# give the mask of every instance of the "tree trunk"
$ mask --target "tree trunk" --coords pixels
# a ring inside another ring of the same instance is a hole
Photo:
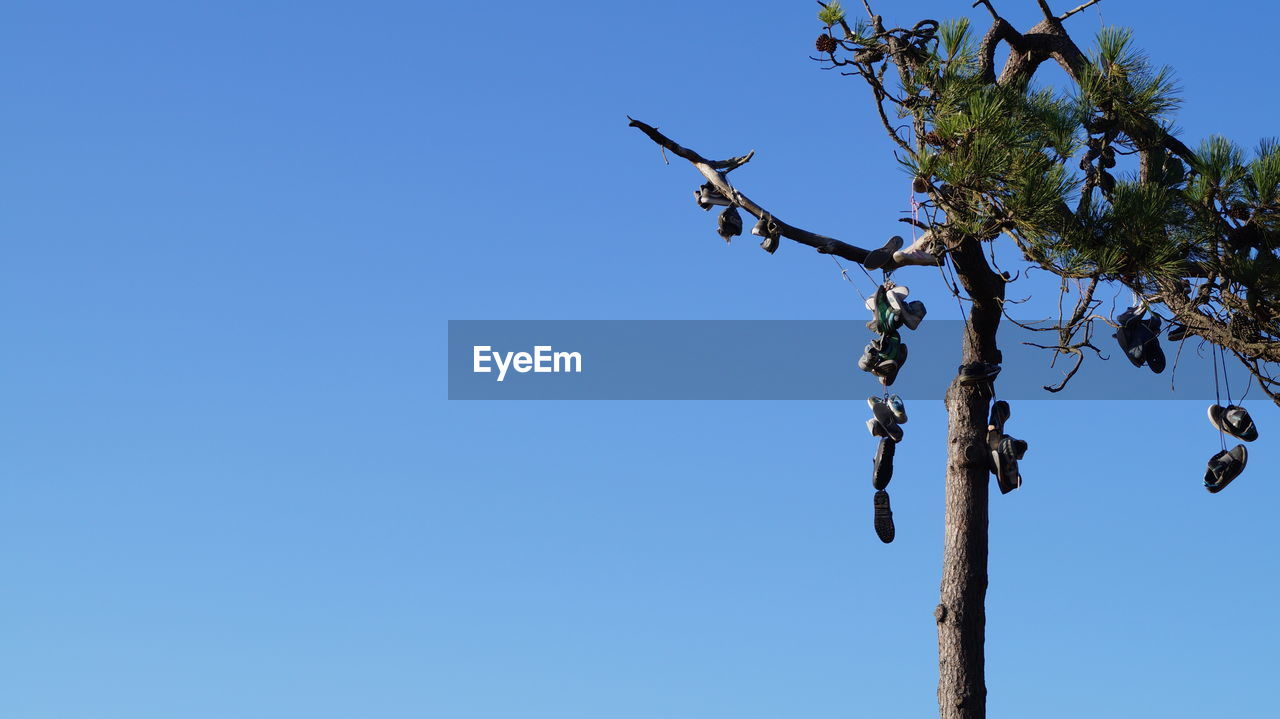
[[[979,719],[985,716],[986,690],[984,672],[985,596],[988,583],[988,512],[989,476],[986,439],[989,407],[993,392],[991,384],[963,385],[953,382],[944,401],[949,415],[944,545],[940,603],[934,613],[938,628],[939,664],[938,699],[941,719]],[[963,287],[973,300],[962,346],[963,362],[1001,362],[996,340],[1005,281],[991,271],[982,254],[982,245],[974,239],[964,239],[951,254]]]

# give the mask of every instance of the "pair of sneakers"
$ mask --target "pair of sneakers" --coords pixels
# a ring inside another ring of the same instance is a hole
[[[918,264],[940,265],[941,261],[938,256],[923,249],[910,249],[902,251],[905,242],[901,236],[893,236],[880,248],[868,252],[863,261],[863,267],[869,270],[883,269],[888,272],[907,262]]]
[[[1246,447],[1242,444],[1237,444],[1233,449],[1221,451],[1209,459],[1204,479],[1204,485],[1210,493],[1218,493],[1242,473],[1247,463],[1248,455]],[[1221,431],[1245,442],[1252,442],[1258,438],[1258,430],[1247,410],[1241,406],[1233,405],[1222,406],[1215,404],[1208,408],[1208,417],[1212,425]]]
[[[897,375],[907,358],[907,348],[895,330],[890,333],[878,338],[867,344],[857,366],[862,370],[876,375],[885,387],[892,385]]]
[[[926,306],[920,300],[906,301],[910,289],[904,286],[889,286],[881,285],[871,297],[867,299],[865,305],[873,314],[873,318],[867,325],[870,330],[884,334],[896,330],[905,325],[908,329],[915,330],[927,314]]]
[[[1156,374],[1162,373],[1166,366],[1166,358],[1159,342],[1161,319],[1154,314],[1144,320],[1145,309],[1136,307],[1128,309],[1115,318],[1118,325],[1114,336],[1125,355],[1135,367],[1147,366]]]
[[[1024,456],[1029,445],[1023,440],[1013,438],[1004,433],[1004,426],[1011,413],[1008,403],[1002,400],[993,403],[990,413],[987,436],[988,450],[990,459],[989,468],[996,477],[999,488],[1003,495],[1020,487],[1022,482],[1018,462]]]
[[[903,431],[900,425],[906,423],[907,417],[904,403],[898,395],[890,395],[886,397],[870,396],[867,402],[872,411],[873,417],[867,421],[867,427],[872,437],[881,437],[897,442],[902,441]]]

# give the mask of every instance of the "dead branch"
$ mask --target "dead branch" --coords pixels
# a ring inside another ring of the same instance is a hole
[[[710,160],[693,150],[676,143],[652,126],[628,116],[629,126],[638,128],[660,147],[690,162],[716,190],[740,208],[758,219],[770,216],[780,236],[814,248],[820,253],[834,255],[862,265],[870,251],[827,236],[811,232],[784,222],[775,214],[766,210],[732,185],[724,175],[749,161],[753,153],[723,161]],[[938,265],[939,259],[925,250],[929,246],[924,236],[911,246],[895,253],[893,259],[884,269],[891,270],[902,266],[921,265]]]

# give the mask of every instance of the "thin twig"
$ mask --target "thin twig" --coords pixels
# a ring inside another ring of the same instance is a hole
[[[1058,21],[1064,21],[1072,15],[1082,11],[1095,4],[1101,2],[1101,0],[1090,0],[1077,7],[1064,13],[1058,17]]]

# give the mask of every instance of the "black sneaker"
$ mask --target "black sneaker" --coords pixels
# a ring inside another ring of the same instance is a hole
[[[1220,491],[1241,474],[1246,465],[1248,456],[1247,450],[1244,445],[1240,444],[1234,448],[1217,453],[1209,460],[1204,479],[1204,484],[1209,493],[1216,493]]]
[[[907,358],[907,345],[897,340],[895,356],[891,357],[887,352],[882,355],[882,360],[871,371],[880,378],[882,384],[886,387],[891,386]]]
[[[979,362],[961,365],[959,369],[959,383],[967,385],[976,384],[993,381],[1000,372],[1002,367],[998,364]]]
[[[881,438],[873,462],[873,486],[877,491],[886,489],[891,480],[893,472],[893,460],[897,444],[888,438]]]
[[[735,207],[730,206],[721,212],[718,218],[717,232],[726,242],[730,242],[733,236],[737,236],[742,234],[743,225],[742,218]]]
[[[899,236],[893,236],[880,248],[869,252],[862,265],[867,269],[871,270],[880,269],[892,261],[894,253],[900,249],[904,244],[903,238]]]
[[[1020,487],[1022,482],[1017,461],[1025,454],[1027,447],[1026,442],[1014,439],[1006,435],[1000,435],[998,439],[989,435],[988,443],[991,450],[991,459],[1001,493],[1006,494]]]
[[[1220,430],[1232,436],[1247,442],[1252,442],[1258,438],[1258,431],[1251,417],[1246,409],[1240,406],[1233,405],[1221,406],[1214,404],[1209,407],[1208,416],[1211,423]]]
[[[1143,356],[1148,367],[1156,374],[1162,373],[1166,366],[1166,358],[1159,343],[1159,334],[1162,320],[1157,316],[1153,315],[1142,322],[1150,336],[1143,344]]]
[[[1150,327],[1134,314],[1131,308],[1120,315],[1116,319],[1118,326],[1113,336],[1117,341],[1125,355],[1134,367],[1140,367],[1146,362],[1148,354],[1145,349],[1148,341],[1154,338]]]
[[[881,541],[887,544],[892,542],[895,536],[895,531],[889,497],[885,490],[877,490],[874,496],[874,527],[877,535]]]
[[[988,431],[993,432],[998,435],[1002,435],[1004,431],[1004,426],[1011,414],[1010,407],[1006,401],[1000,400],[992,404],[989,418]]]

